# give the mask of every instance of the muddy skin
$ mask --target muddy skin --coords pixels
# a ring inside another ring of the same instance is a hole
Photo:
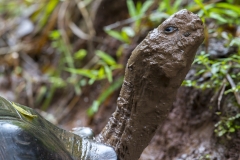
[[[204,31],[202,22],[198,16],[186,10],[181,10],[173,15],[165,21],[157,28],[150,32],[146,38],[140,43],[132,53],[127,65],[125,72],[125,77],[117,104],[117,108],[110,119],[108,123],[96,139],[100,142],[104,143],[113,147],[117,153],[119,159],[124,160],[135,160],[139,158],[143,150],[148,144],[152,138],[158,126],[162,124],[165,119],[172,104],[175,98],[176,92],[189,70],[194,58],[197,49],[204,39],[203,31]]]

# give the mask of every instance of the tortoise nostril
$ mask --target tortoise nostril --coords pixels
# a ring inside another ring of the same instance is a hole
[[[192,34],[190,32],[186,32],[182,34],[186,37],[187,37]]]

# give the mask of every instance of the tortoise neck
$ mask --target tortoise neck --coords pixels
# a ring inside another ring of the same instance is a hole
[[[148,144],[154,135],[159,125],[161,125],[166,117],[171,106],[177,90],[185,76],[186,75],[180,75],[183,77],[173,78],[169,78],[160,70],[158,65],[152,65],[147,61],[144,62],[144,56],[140,49],[137,47],[134,51],[128,62],[125,72],[125,78],[121,90],[120,95],[117,101],[117,106],[116,110],[112,115],[108,122],[108,123],[96,139],[100,142],[104,143],[113,147],[120,159],[129,160],[138,159],[144,149]]]
[[[162,125],[172,105],[177,91],[189,70],[194,58],[197,49],[204,39],[203,32],[203,26],[201,21],[197,16],[186,10],[182,10],[173,15],[165,21],[157,28],[150,32],[146,38],[136,47],[128,61],[128,62],[125,72],[125,76],[120,95],[117,101],[117,107],[115,111],[105,127],[96,139],[96,140],[111,146],[115,149],[120,160],[134,160],[139,158],[143,150],[148,144],[156,131],[159,125]],[[172,27],[173,22],[177,29],[170,34],[165,32],[167,27]],[[185,33],[191,33],[190,35]]]

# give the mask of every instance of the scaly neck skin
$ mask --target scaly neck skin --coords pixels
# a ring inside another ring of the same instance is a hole
[[[197,16],[185,10],[175,13],[182,20],[181,16],[185,16],[190,23],[194,22],[198,24],[191,30],[183,26],[184,24],[177,25],[178,19],[176,21],[176,16],[171,17],[156,29],[149,34],[143,41],[133,52],[128,62],[125,72],[125,77],[119,97],[117,101],[117,108],[110,119],[108,123],[97,138],[97,140],[113,147],[121,160],[133,160],[138,159],[143,150],[148,144],[153,136],[158,126],[161,125],[166,117],[175,97],[177,90],[184,79],[190,67],[197,49],[203,40],[203,28],[201,23]],[[171,25],[173,21],[178,28],[178,30],[170,35],[168,34],[164,34],[163,29],[167,26]],[[188,36],[184,37],[183,33],[193,31],[198,33],[196,35],[192,33],[191,37],[194,41],[191,40],[187,41]]]

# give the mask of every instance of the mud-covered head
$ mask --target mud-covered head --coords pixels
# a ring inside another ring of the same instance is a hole
[[[173,77],[177,74],[180,69],[190,66],[192,62],[195,55],[197,49],[202,42],[204,38],[204,33],[203,35],[204,29],[203,24],[198,16],[184,9],[178,12],[171,16],[166,20],[157,28],[150,32],[144,43],[149,46],[148,50],[144,49],[145,47],[142,48],[145,54],[147,51],[150,56],[152,61],[153,59],[159,66],[166,75],[168,77]]]
[[[162,41],[171,43],[177,45],[178,48],[183,50],[190,48],[194,46],[199,46],[202,42],[204,38],[203,33],[203,24],[199,17],[191,12],[185,9],[176,13],[163,22],[158,28],[158,31],[163,37]]]

